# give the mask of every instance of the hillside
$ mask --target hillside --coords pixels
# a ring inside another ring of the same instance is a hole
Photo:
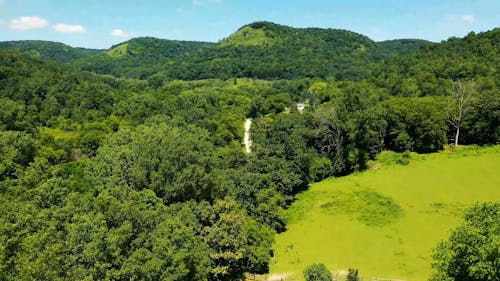
[[[463,38],[453,37],[438,44],[426,44],[423,48],[416,52],[396,56],[379,65],[374,72],[375,79],[373,81],[380,86],[387,88],[391,94],[408,96],[443,95],[450,91],[450,80],[475,80],[490,85],[485,87],[492,90],[499,87],[500,75],[497,68],[500,64],[500,27],[493,30],[476,34],[472,32]]]
[[[86,58],[101,52],[101,50],[94,49],[76,48],[60,43],[56,42],[33,40],[28,40],[24,41],[10,41],[0,42],[0,49],[14,50],[18,50],[33,57],[37,57],[62,63],[69,63]]]
[[[415,52],[419,50],[424,46],[435,44],[426,40],[414,39],[396,39],[394,40],[389,40],[378,42],[376,43],[379,47],[381,58],[386,59],[393,57],[396,54],[403,54]]]
[[[160,39],[149,37],[141,37],[132,39],[114,46],[103,52],[79,61],[76,64],[85,70],[103,74],[111,74],[116,76],[132,78],[145,78],[161,70],[166,65],[172,64],[173,60],[182,55],[189,56],[189,54],[195,52],[204,47],[213,45],[213,43],[204,42],[182,41]]]
[[[376,43],[367,37],[350,31],[331,29],[309,28],[295,28],[267,22],[255,22],[241,28],[236,32],[213,47],[204,49],[192,55],[180,57],[177,63],[167,68],[161,75],[168,78],[190,80],[208,78],[218,78],[243,77],[267,79],[288,79],[312,77],[343,79],[360,79],[368,76],[373,65],[382,57],[381,50],[384,46],[379,47]]]
[[[36,41],[0,42],[0,48],[15,49],[46,59],[66,63],[73,63],[81,69],[103,74],[109,74],[121,77],[145,79],[153,76],[153,80],[167,80],[171,79],[192,80],[211,78],[225,79],[239,77],[264,79],[329,78],[340,80],[349,79],[359,80],[369,76],[376,63],[402,53],[406,53],[414,51],[427,42],[422,40],[404,39],[376,43],[366,36],[345,30],[313,28],[297,28],[266,22],[254,22],[241,28],[227,38],[216,43],[168,40],[149,37],[135,38],[116,45],[106,50],[91,50],[71,47],[61,43]]]
[[[288,275],[288,280],[301,279],[303,267],[315,262],[322,262],[331,270],[340,275],[349,268],[358,268],[365,281],[375,277],[414,281],[426,280],[429,276],[432,250],[439,241],[446,238],[450,230],[458,225],[462,210],[473,203],[500,199],[500,177],[496,170],[500,163],[500,148],[496,147],[479,149],[467,148],[457,152],[444,152],[424,156],[413,155],[408,166],[390,164],[389,159],[398,160],[398,155],[387,153],[381,157],[378,170],[372,170],[342,178],[330,179],[312,185],[309,190],[299,195],[287,213],[288,230],[277,237],[274,249],[276,254],[275,259],[271,264],[271,273]]]

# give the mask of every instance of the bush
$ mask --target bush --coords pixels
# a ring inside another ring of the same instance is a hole
[[[324,264],[313,264],[309,266],[304,270],[304,276],[306,280],[307,281],[332,281],[332,275],[330,271],[328,270]]]
[[[358,269],[349,269],[348,272],[346,279],[346,281],[358,281],[360,280],[358,274]]]
[[[331,160],[325,157],[315,157],[311,162],[309,169],[309,177],[311,181],[317,182],[327,178],[333,174],[333,166]]]
[[[401,153],[401,158],[397,159],[396,162],[397,164],[402,165],[408,165],[410,161],[410,152],[408,151],[404,151],[406,152]]]

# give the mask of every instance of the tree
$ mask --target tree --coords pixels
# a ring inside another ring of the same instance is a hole
[[[471,104],[471,100],[474,94],[475,90],[473,82],[468,82],[464,84],[458,80],[453,83],[452,90],[452,95],[448,98],[447,118],[447,122],[455,129],[455,133],[454,142],[456,148],[458,146],[460,130],[464,121],[464,117],[470,108]]]
[[[304,271],[304,276],[306,280],[307,281],[333,281],[331,272],[327,269],[325,265],[320,263],[321,264],[313,264],[307,267]]]
[[[22,170],[31,162],[36,154],[36,149],[34,141],[32,137],[24,132],[10,131],[0,131],[0,181],[9,178],[17,178]]]
[[[209,280],[227,281],[232,280],[242,280],[245,271],[252,273],[264,273],[268,270],[267,266],[270,259],[274,233],[270,228],[259,225],[248,215],[238,202],[230,199],[215,202],[213,209],[213,214],[215,217],[211,225],[204,228],[203,232],[207,234],[204,238],[210,249],[209,255],[212,265],[212,269],[209,275]]]
[[[346,281],[358,281],[360,280],[358,274],[358,269],[349,269],[348,272],[346,279]]]
[[[316,146],[319,150],[321,154],[329,155],[333,160],[334,171],[337,172],[342,171],[345,169],[342,155],[344,147],[344,137],[345,135],[343,123],[335,107],[331,106],[332,107],[321,107],[315,114],[315,118],[317,119],[318,127],[315,132],[317,141],[316,142]]]
[[[453,231],[449,239],[438,244],[433,256],[434,260],[432,266],[434,271],[430,279],[432,281],[487,281],[500,280],[500,203],[485,203],[481,204],[477,204],[466,210],[463,223]]]

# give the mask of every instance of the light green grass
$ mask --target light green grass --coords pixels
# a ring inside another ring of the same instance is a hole
[[[120,45],[119,45],[106,52],[106,53],[108,56],[117,58],[118,57],[123,57],[127,55],[128,53],[129,43],[125,43]]]
[[[270,45],[276,42],[274,40],[266,36],[266,32],[261,29],[255,29],[249,26],[246,26],[230,36],[229,38],[219,44],[219,47],[222,47],[230,45],[241,46],[251,46]]]
[[[476,201],[500,201],[500,146],[485,148],[464,147],[454,152],[444,152],[427,155],[410,154],[410,162],[407,166],[391,164],[400,159],[400,155],[388,153],[381,155],[377,163],[372,163],[375,169],[341,178],[329,179],[312,185],[309,190],[299,195],[296,201],[287,212],[288,230],[276,236],[275,256],[270,266],[270,273],[275,274],[289,273],[287,280],[302,280],[302,271],[309,264],[321,262],[334,272],[351,268],[359,268],[361,276],[368,280],[373,277],[381,277],[417,281],[427,280],[429,276],[432,250],[439,241],[446,238],[451,230],[458,225],[462,209]]]

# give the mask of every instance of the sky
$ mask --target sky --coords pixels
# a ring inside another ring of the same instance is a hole
[[[363,34],[376,41],[403,38],[415,38],[438,42],[453,36],[462,37],[471,31],[480,32],[500,27],[500,0],[343,0],[306,0],[302,1],[282,0],[145,0],[141,1],[131,0],[0,0],[0,41],[17,40],[45,40],[62,42],[75,47],[98,48],[106,48],[134,37],[149,36],[166,39],[203,41],[216,42],[228,36],[242,26],[249,23],[263,20],[296,27],[312,27],[344,29]]]

